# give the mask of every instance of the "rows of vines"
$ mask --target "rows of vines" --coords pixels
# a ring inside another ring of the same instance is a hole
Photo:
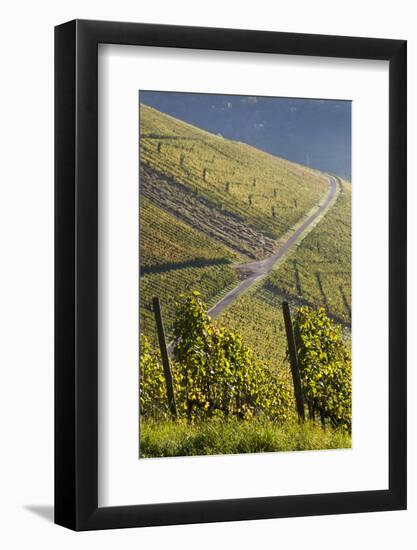
[[[181,297],[177,305],[177,314],[174,326],[174,359],[172,367],[178,414],[190,420],[199,420],[215,416],[234,416],[244,420],[261,414],[270,420],[285,421],[291,413],[291,389],[287,383],[271,373],[264,364],[257,360],[251,350],[246,347],[240,335],[236,332],[212,322],[198,292],[194,292]],[[168,418],[169,412],[162,367],[158,353],[153,350],[147,338],[142,335],[141,340],[140,385],[140,399],[141,415],[150,415],[156,418]]]
[[[321,199],[327,188],[326,178],[317,171],[278,158],[242,143],[224,139],[187,124],[145,105],[141,104],[140,111],[140,143],[141,163],[186,185],[191,192],[199,194],[218,206],[220,210],[225,210],[272,238],[279,238]]]
[[[274,373],[246,346],[240,334],[236,331],[212,321],[198,291],[179,297],[173,327],[174,339],[173,358],[171,365],[178,416],[191,421],[199,421],[215,417],[232,417],[244,420],[260,417],[280,423],[294,417],[295,411],[292,387],[288,381]],[[350,356],[339,331],[330,321],[323,310],[316,311],[301,307],[295,318],[299,362],[305,400],[312,419],[315,412],[320,413],[333,427],[340,427],[349,433],[351,429],[351,367]],[[140,378],[140,408],[142,417],[163,420],[170,417],[163,370],[159,354],[151,345],[146,337],[141,335]]]
[[[316,411],[324,419],[328,419],[333,426],[340,426],[349,431],[351,430],[351,387],[352,381],[351,360],[349,352],[342,338],[340,328],[332,324],[324,309],[314,310],[302,306],[298,311],[295,318],[295,332],[298,354],[298,359],[303,388],[303,394],[308,406],[310,417],[314,418]]]

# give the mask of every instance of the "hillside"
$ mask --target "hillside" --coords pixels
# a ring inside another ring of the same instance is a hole
[[[232,304],[220,317],[221,321],[240,331],[248,344],[259,353],[272,369],[284,370],[289,376],[288,365],[285,361],[286,338],[281,306],[283,300],[288,300],[292,306],[309,305],[316,308],[324,307],[329,316],[345,328],[345,336],[349,337],[351,318],[351,230],[350,222],[351,212],[351,184],[342,181],[339,195],[334,205],[324,217],[299,244],[271,273]]]
[[[340,194],[335,205],[324,218],[310,233],[296,249],[288,256],[287,261],[280,265],[270,274],[266,283],[271,289],[287,295],[314,307],[324,307],[328,315],[339,323],[350,326],[351,318],[351,184],[342,181]]]
[[[272,156],[247,145],[211,134],[144,105],[140,107],[139,223],[140,271],[140,363],[139,368],[140,458],[344,448],[351,447],[351,353],[350,349],[351,295],[351,186],[347,182]],[[282,304],[285,299],[291,305],[305,410],[295,406],[293,379],[290,369]],[[161,359],[152,302],[154,295],[160,298],[170,361],[171,380]]]
[[[202,210],[203,215],[196,223],[203,232],[253,259],[259,259],[265,257],[278,247],[277,240],[321,199],[327,188],[327,182],[324,176],[318,172],[270,155],[243,143],[234,142],[209,133],[141,104],[140,111],[140,134],[141,192],[158,205],[189,222]],[[217,234],[210,223],[213,214],[219,218],[217,225],[220,229]]]
[[[159,296],[162,301],[166,325],[169,335],[176,301],[179,294],[190,289],[198,290],[210,304],[225,288],[237,282],[236,272],[230,267],[231,262],[236,261],[240,258],[237,254],[211,239],[154,205],[142,196],[140,203],[140,272],[140,300],[141,332],[147,334],[155,344],[156,342],[155,323],[152,308],[152,296]]]
[[[156,338],[151,304],[152,296],[157,295],[161,300],[169,338],[176,297],[182,292],[198,290],[209,306],[213,305],[237,284],[243,273],[232,266],[266,258],[278,250],[286,234],[322,201],[329,187],[325,175],[265,153],[245,144],[231,141],[209,133],[145,106],[140,106],[140,258],[141,275],[140,286],[141,330],[155,342]],[[276,319],[284,293],[292,295],[291,278],[293,274],[290,268],[281,274],[279,270],[290,264],[284,260],[267,278],[239,298],[223,314],[248,338],[248,342],[261,354],[270,355],[266,335],[279,336],[279,356],[283,353],[284,345]],[[314,260],[309,256],[297,259],[300,269],[308,270],[307,263]],[[309,301],[313,295],[308,283],[303,281],[304,300]],[[321,278],[327,280],[332,267]],[[343,284],[346,297],[350,290]],[[329,230],[319,238],[324,241]]]

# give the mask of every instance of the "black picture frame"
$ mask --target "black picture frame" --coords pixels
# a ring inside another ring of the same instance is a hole
[[[98,21],[75,20],[55,27],[55,523],[76,530],[87,530],[177,524],[394,510],[406,509],[406,111],[406,41],[212,28],[201,28]],[[236,499],[110,507],[98,507],[98,287],[98,45],[107,43],[212,50],[214,55],[216,50],[379,60],[389,60],[389,488],[385,490]]]

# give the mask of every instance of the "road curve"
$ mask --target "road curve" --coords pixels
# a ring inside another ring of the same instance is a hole
[[[247,270],[250,274],[228,293],[208,311],[209,314],[212,319],[216,318],[221,312],[250,287],[270,272],[276,262],[283,257],[298,240],[309,226],[315,222],[319,216],[326,212],[329,208],[338,191],[337,179],[332,176],[328,176],[329,188],[326,196],[323,202],[301,225],[293,231],[286,241],[282,244],[279,250],[265,259],[236,266]]]

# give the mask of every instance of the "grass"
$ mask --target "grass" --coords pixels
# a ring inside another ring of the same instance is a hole
[[[301,425],[296,421],[288,421],[281,425],[260,419],[253,419],[249,421],[241,421],[231,418],[229,419],[213,419],[198,423],[190,424],[185,421],[169,421],[159,422],[142,419],[140,427],[140,458],[232,454],[289,451],[296,451],[351,448],[351,437],[345,432],[327,427],[325,431],[318,425],[307,421]]]
[[[141,197],[146,197],[155,205],[213,240],[213,244],[220,243],[232,250],[242,257],[242,261],[261,258],[274,252],[277,247],[277,242],[251,227],[235,215],[225,210],[217,204],[192,191],[186,186],[161,173],[156,172],[147,166],[140,164]]]

